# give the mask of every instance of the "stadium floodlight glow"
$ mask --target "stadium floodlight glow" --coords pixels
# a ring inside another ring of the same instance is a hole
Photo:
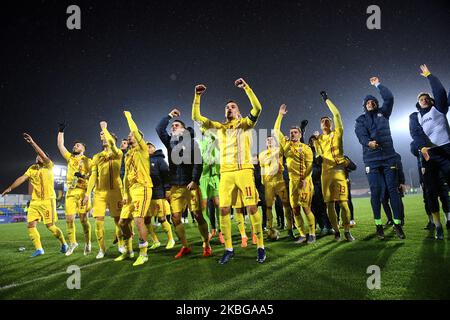
[[[52,170],[54,175],[54,179],[57,181],[64,181],[66,177],[67,173],[67,167],[62,165],[54,165],[54,166]]]

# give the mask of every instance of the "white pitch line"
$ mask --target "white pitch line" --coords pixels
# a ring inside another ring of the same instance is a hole
[[[47,276],[30,280],[20,283],[14,283],[1,287],[0,286],[0,291],[25,285],[34,282],[48,279],[57,276],[63,275],[67,275],[69,273],[65,272],[58,272],[60,273],[55,273]],[[101,264],[108,262],[110,262],[113,260],[104,260],[102,261],[101,261],[86,265],[80,267],[80,269],[82,269],[93,266]]]

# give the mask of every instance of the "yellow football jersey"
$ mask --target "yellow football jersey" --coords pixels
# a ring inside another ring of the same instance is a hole
[[[127,193],[135,183],[147,187],[153,187],[152,181],[150,175],[150,158],[147,145],[140,133],[138,129],[131,116],[127,116],[127,120],[131,131],[132,131],[137,143],[136,145],[130,148],[125,157],[125,171],[124,182]]]
[[[269,148],[263,151],[259,155],[259,160],[261,168],[261,175],[263,184],[274,181],[283,180],[283,173],[284,169],[282,152],[280,148],[276,147],[277,148]]]
[[[28,177],[31,184],[33,188],[32,195],[32,200],[43,200],[56,199],[54,187],[54,176],[52,170],[54,166],[53,162],[50,161],[49,163],[43,165],[37,164],[30,166],[24,175]]]
[[[285,137],[281,131],[281,124],[283,116],[279,114],[275,123],[274,128],[275,133],[279,141],[281,148],[286,159],[286,163],[288,170],[290,179],[291,178],[303,180],[311,177],[312,173],[312,169],[313,155],[311,148],[307,145],[298,141],[295,142],[291,141],[287,141]]]
[[[328,134],[322,133],[315,142],[315,147],[318,157],[319,155],[323,158],[322,167],[325,170],[339,166],[346,166],[348,161],[344,158],[343,143],[343,126],[341,118],[339,111],[335,105],[328,99],[326,102],[329,108],[333,115],[334,126],[335,128]]]
[[[216,121],[212,121],[200,114],[200,96],[196,95],[193,102],[192,119],[198,122],[206,129],[216,129],[219,144],[220,156],[220,172],[228,172],[245,169],[253,169],[251,149],[252,143],[252,129],[255,125],[258,117],[262,109],[261,105],[250,87],[246,85],[245,91],[252,105],[252,109],[248,117],[236,119],[222,123]]]
[[[90,173],[91,160],[84,155],[80,156],[75,155],[67,151],[64,156],[67,161],[67,170],[66,183],[68,188],[71,189],[79,188],[80,189],[87,190],[88,182],[89,177]],[[75,177],[75,172],[79,172],[85,177]]]
[[[108,147],[101,152],[93,156],[91,168],[91,175],[89,181],[88,192],[90,193],[94,187],[99,191],[118,190],[122,190],[122,182],[120,176],[120,170],[123,156],[123,152],[116,147],[114,139],[106,129],[102,129],[108,142]]]

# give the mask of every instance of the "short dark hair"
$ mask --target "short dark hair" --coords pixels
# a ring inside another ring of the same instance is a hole
[[[78,143],[84,146],[85,150],[87,149],[87,145],[83,142],[79,140],[77,140],[73,142],[75,143],[73,144],[77,144]]]
[[[172,123],[172,124],[176,122],[180,123],[184,129],[185,127],[186,129],[186,126],[184,122],[180,120],[176,119],[178,120],[174,120]]]
[[[300,127],[298,126],[291,126],[290,130],[294,129],[298,130],[301,134],[302,131]]]
[[[324,116],[322,117],[321,117],[320,121],[324,120],[322,119],[327,119],[331,121],[333,120],[328,116]]]
[[[235,103],[237,106],[237,102],[234,100],[228,100],[226,103],[226,105],[230,103]]]

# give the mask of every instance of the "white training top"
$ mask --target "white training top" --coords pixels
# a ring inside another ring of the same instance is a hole
[[[441,146],[450,143],[450,127],[446,115],[439,111],[433,106],[423,117],[418,111],[418,120],[424,131],[424,132],[435,146]]]

